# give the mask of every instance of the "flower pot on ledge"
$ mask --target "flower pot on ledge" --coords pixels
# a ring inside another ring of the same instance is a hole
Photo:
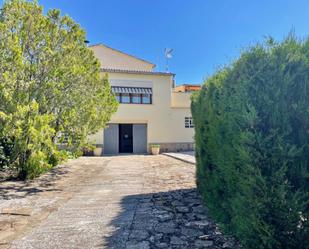
[[[160,152],[160,145],[151,145],[151,154],[154,155],[158,155]]]

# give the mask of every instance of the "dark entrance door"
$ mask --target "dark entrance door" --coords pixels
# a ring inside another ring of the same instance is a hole
[[[133,125],[131,124],[119,124],[119,153],[133,153]]]

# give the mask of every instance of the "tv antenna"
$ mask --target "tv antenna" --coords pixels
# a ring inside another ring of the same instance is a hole
[[[165,48],[164,55],[165,53],[166,63],[166,72],[169,72],[169,67],[168,60],[172,58],[172,54],[173,50],[172,48]]]

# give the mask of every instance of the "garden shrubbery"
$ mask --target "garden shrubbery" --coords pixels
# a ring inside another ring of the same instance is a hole
[[[10,165],[14,160],[13,150],[14,144],[12,140],[8,138],[4,137],[0,138],[0,170],[6,167],[9,167]]]
[[[107,77],[100,79],[100,63],[85,43],[86,38],[84,30],[68,16],[61,16],[60,10],[49,10],[45,16],[42,8],[36,1],[18,0],[7,0],[0,9],[0,165],[0,170],[6,167],[16,168],[21,178],[33,178],[48,170],[66,158],[68,153],[60,151],[58,146],[61,141],[61,135],[66,134],[65,148],[74,153],[78,153],[87,143],[87,136],[103,128],[110,118],[111,114],[116,111],[117,103],[111,91]]]
[[[236,61],[220,70],[207,80],[198,94],[193,97],[192,110],[196,129],[197,184],[213,217],[222,225],[224,229],[237,237],[246,248],[259,249],[274,248],[297,249],[308,248],[309,180],[309,39],[301,41],[291,35],[282,42],[278,43],[270,38],[265,44],[257,45],[243,52]]]

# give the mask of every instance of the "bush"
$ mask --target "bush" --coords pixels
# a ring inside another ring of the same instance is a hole
[[[19,177],[23,179],[27,178],[28,179],[32,179],[48,171],[52,168],[52,166],[49,162],[48,163],[49,159],[46,155],[46,153],[40,151],[36,151],[36,152],[31,154],[31,155],[27,161],[20,170]]]
[[[198,95],[193,96],[192,109],[196,132],[197,184],[213,217],[219,222],[226,231],[235,235],[246,248],[278,248],[295,249],[308,248],[308,234],[309,150],[309,40],[300,41],[290,36],[281,43],[277,43],[270,39],[264,45],[258,45],[243,52],[239,59],[229,66],[222,69],[206,81]]]
[[[82,152],[83,151],[77,151],[73,152],[65,150],[59,150],[61,151],[55,150],[54,153],[49,156],[49,164],[52,164],[50,165],[55,166],[68,160],[69,159],[75,159],[83,155]]]
[[[61,151],[55,151],[54,153],[50,155],[49,160],[49,164],[53,166],[55,166],[59,164],[68,160],[70,156],[71,153],[67,151],[63,150],[59,150]]]
[[[6,138],[1,138],[0,141],[0,170],[4,168],[9,166],[13,161],[14,160],[13,151],[14,144],[10,139]]]
[[[66,15],[62,16],[59,10],[50,10],[45,13],[37,1],[19,0],[6,0],[0,10],[0,100],[0,140],[7,137],[14,137],[14,145],[12,150],[15,157],[14,168],[18,170],[21,177],[31,178],[48,169],[62,160],[61,152],[57,152],[58,148],[57,138],[62,134],[66,134],[66,149],[71,150],[77,155],[85,142],[89,134],[93,134],[105,127],[118,105],[114,95],[112,94],[107,75],[102,79],[100,75],[100,64],[93,52],[85,43],[86,34],[79,24]],[[1,144],[0,156],[3,163],[9,164],[5,148]]]

